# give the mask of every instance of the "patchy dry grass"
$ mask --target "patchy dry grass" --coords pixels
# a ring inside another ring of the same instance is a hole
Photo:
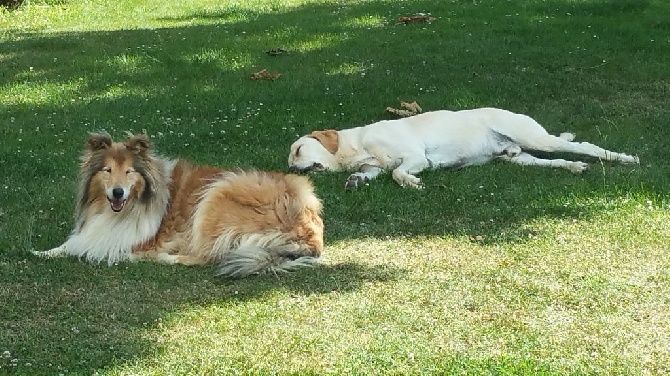
[[[98,374],[121,375],[176,374],[661,374],[670,372],[670,229],[668,111],[670,40],[670,5],[661,0],[573,1],[305,1],[35,0],[15,11],[0,11],[0,207],[0,374]],[[425,192],[399,189],[388,176],[355,193],[343,192],[344,173],[313,176],[325,206],[327,248],[324,266],[279,277],[267,275],[236,281],[214,279],[211,269],[163,266],[144,263],[107,267],[70,260],[37,260],[27,251],[47,249],[63,241],[72,225],[71,216],[78,154],[88,131],[104,129],[119,137],[127,130],[147,132],[164,154],[225,166],[284,170],[289,145],[297,136],[315,129],[349,127],[388,117],[382,109],[401,100],[417,100],[425,110],[493,106],[530,114],[552,132],[574,131],[580,139],[639,156],[643,164],[633,167],[591,162],[591,170],[579,178],[566,172],[496,163],[462,170],[424,172]],[[428,11],[438,19],[429,24],[399,25],[396,17]],[[250,81],[249,74],[264,68],[283,74],[274,82]],[[290,53],[272,58],[264,51],[281,47]]]

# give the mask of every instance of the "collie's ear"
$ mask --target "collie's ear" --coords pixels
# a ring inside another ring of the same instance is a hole
[[[87,150],[93,152],[105,149],[111,146],[112,142],[112,139],[110,135],[106,133],[91,133],[87,142]]]
[[[326,149],[328,151],[332,154],[336,153],[339,147],[339,136],[337,130],[325,130],[321,131],[316,131],[312,132],[309,136],[319,141]]]
[[[134,135],[128,138],[124,143],[127,149],[135,154],[144,156],[150,148],[151,144],[149,138],[144,134],[137,134],[139,135]]]

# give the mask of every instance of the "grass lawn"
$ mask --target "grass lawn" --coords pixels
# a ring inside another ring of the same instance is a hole
[[[33,0],[17,10],[0,12],[0,374],[160,375],[193,374],[659,374],[670,373],[670,67],[670,3],[664,0],[419,0],[413,1],[233,0]],[[148,133],[162,154],[222,166],[285,170],[289,144],[299,136],[316,129],[351,127],[390,117],[383,108],[416,99],[426,110],[495,106],[532,115],[552,133],[574,131],[578,139],[641,157],[640,166],[624,166],[588,159],[592,168],[580,177],[563,170],[526,167],[499,162],[477,167],[423,173],[425,191],[402,190],[386,175],[355,193],[342,190],[347,173],[312,176],[325,206],[326,246],[324,265],[281,276],[266,275],[231,281],[213,277],[214,269],[149,264],[89,265],[74,259],[40,260],[28,252],[60,245],[71,229],[79,154],[90,131],[106,130],[119,139],[127,131]],[[396,24],[398,16],[427,12],[438,18],[430,24]],[[264,68],[283,74],[277,81],[252,81],[249,75]],[[272,57],[264,51],[282,47],[290,53]]]

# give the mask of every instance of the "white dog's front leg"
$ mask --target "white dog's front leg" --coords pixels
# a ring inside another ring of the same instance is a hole
[[[350,190],[356,189],[366,183],[375,178],[383,171],[380,167],[365,164],[361,166],[361,167],[359,172],[354,173],[350,175],[345,183],[345,189]]]
[[[62,244],[61,246],[51,249],[47,251],[36,251],[30,252],[34,255],[44,258],[50,258],[63,257],[67,255],[67,250],[65,244]]]
[[[392,175],[393,179],[399,184],[404,187],[409,187],[417,189],[424,189],[423,185],[420,179],[413,174],[417,174],[429,166],[429,162],[423,158],[416,158],[414,159],[403,159],[403,161],[397,168],[393,170]]]

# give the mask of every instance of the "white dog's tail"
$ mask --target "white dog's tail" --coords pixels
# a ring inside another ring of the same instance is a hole
[[[235,247],[222,252],[224,255],[220,262],[217,275],[232,278],[241,278],[253,274],[288,272],[300,267],[314,266],[320,258],[309,255],[314,253],[307,249],[302,250],[296,243],[287,240],[283,234],[254,234],[244,236]]]

